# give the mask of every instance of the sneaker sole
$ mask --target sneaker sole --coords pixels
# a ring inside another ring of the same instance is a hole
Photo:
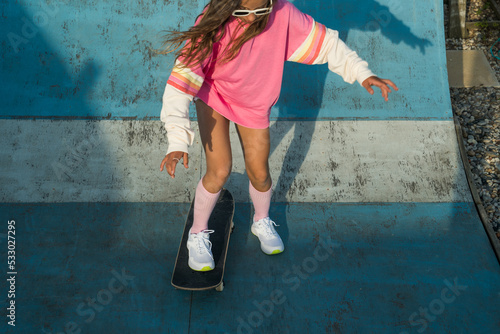
[[[200,270],[198,270],[204,272],[213,270],[214,269],[208,266],[207,266],[205,267],[204,267]]]
[[[213,268],[209,266],[205,266],[200,269],[196,269],[192,267],[189,264],[190,269],[195,270],[193,271],[205,272],[213,270],[215,268]]]
[[[285,250],[276,249],[269,253],[263,250],[261,245],[261,250],[264,254],[269,255],[274,255],[282,253]],[[260,243],[260,240],[257,235],[258,234],[256,234],[252,231],[251,231],[253,235],[257,237]]]
[[[215,267],[215,263],[213,268],[209,265],[207,265],[203,266],[201,265],[203,264],[197,264],[189,259],[188,260],[188,264],[189,268],[195,271],[204,272],[213,270]],[[202,267],[201,268],[199,267],[202,266]],[[197,269],[199,268],[201,269]]]

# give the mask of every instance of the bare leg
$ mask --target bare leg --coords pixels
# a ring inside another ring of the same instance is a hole
[[[206,172],[203,178],[203,185],[210,193],[215,193],[221,190],[230,175],[232,167],[232,156],[229,135],[229,120],[219,114],[199,99],[196,103],[199,127],[202,144],[205,151],[207,168]]]
[[[284,245],[279,235],[274,228],[274,226],[279,226],[270,219],[269,214],[272,192],[272,181],[270,176],[268,159],[270,151],[270,134],[269,129],[251,129],[240,126],[236,126],[242,146],[245,159],[246,170],[250,181],[249,188],[250,196],[252,200],[255,210],[253,221],[251,228],[252,233],[259,238],[261,245],[261,250],[268,255],[278,254],[284,251]]]
[[[238,131],[244,154],[246,170],[250,180],[249,189],[249,193],[255,208],[254,221],[258,221],[269,216],[269,211],[272,193],[272,181],[270,176],[268,160],[270,149],[270,140],[269,129],[251,129],[240,126],[236,126]]]
[[[195,234],[208,229],[208,221],[219,196],[220,191],[227,179],[231,171],[232,158],[229,137],[229,121],[215,111],[203,102],[199,100],[197,106],[200,133],[202,142],[206,155],[207,166],[205,175],[198,184],[195,195],[193,227],[190,232]]]
[[[248,176],[251,183],[255,189],[261,192],[266,192],[271,188],[272,182],[270,175],[268,161],[270,149],[270,137],[269,128],[263,129],[252,129],[237,125],[237,129],[244,155],[245,161],[245,165]]]

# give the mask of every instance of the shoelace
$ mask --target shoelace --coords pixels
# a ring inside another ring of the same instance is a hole
[[[195,237],[197,242],[196,242],[198,250],[198,253],[203,253],[203,251],[207,251],[208,253],[211,257],[213,260],[213,256],[211,252],[212,245],[211,241],[207,238],[207,239],[202,236],[197,234]],[[214,230],[205,230],[199,233],[204,233],[211,234],[215,232]]]
[[[276,235],[277,233],[273,227],[271,226],[280,226],[273,221],[269,219],[265,219],[262,223],[262,225],[266,234],[268,237],[272,237]]]

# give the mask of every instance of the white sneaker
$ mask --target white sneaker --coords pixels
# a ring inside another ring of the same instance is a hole
[[[273,226],[279,226],[268,217],[266,217],[252,224],[251,229],[252,233],[258,237],[260,241],[261,245],[261,249],[265,254],[270,255],[278,254],[284,251],[284,245],[280,237]]]
[[[189,256],[188,264],[190,268],[196,271],[209,271],[214,269],[215,265],[213,257],[211,250],[212,244],[209,239],[209,234],[214,233],[214,230],[205,230],[200,232],[196,234],[192,234],[190,229],[187,245]]]

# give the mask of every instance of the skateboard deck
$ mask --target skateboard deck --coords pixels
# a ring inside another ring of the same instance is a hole
[[[234,202],[232,195],[228,190],[222,189],[217,202],[208,222],[208,229],[216,231],[209,236],[212,243],[212,252],[215,264],[215,268],[210,271],[200,272],[192,270],[188,265],[189,254],[186,245],[189,231],[193,223],[194,199],[191,205],[185,225],[178,252],[175,265],[172,276],[171,284],[176,288],[186,290],[206,290],[214,288],[221,292],[223,288],[223,279],[228,245],[233,226]]]

